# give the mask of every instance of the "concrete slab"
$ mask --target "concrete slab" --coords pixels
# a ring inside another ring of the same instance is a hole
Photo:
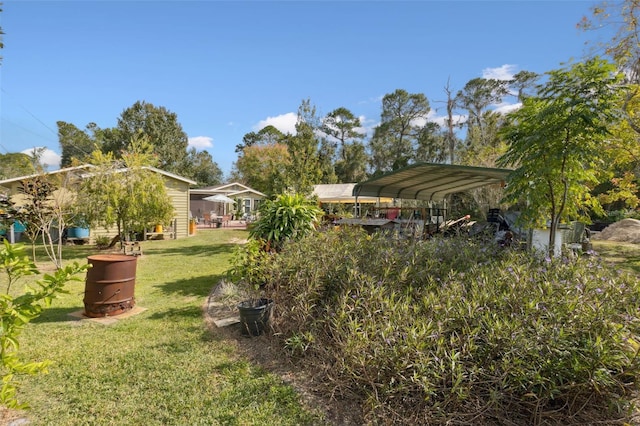
[[[110,316],[95,318],[89,317],[84,314],[84,310],[77,311],[67,314],[71,317],[81,320],[94,322],[100,324],[107,325],[111,325],[116,323],[120,320],[125,319],[143,312],[148,309],[139,306],[135,306],[128,311],[118,315],[114,316]]]
[[[219,328],[228,326],[239,323],[240,322],[239,317],[227,317],[229,318],[218,319],[214,319],[214,324]]]

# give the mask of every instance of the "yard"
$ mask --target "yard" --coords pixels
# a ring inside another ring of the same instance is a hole
[[[203,319],[203,306],[210,291],[222,277],[234,245],[246,238],[246,230],[199,230],[196,236],[179,240],[142,242],[144,255],[138,259],[135,295],[137,307],[144,308],[143,312],[107,325],[69,316],[83,309],[84,282],[73,282],[66,285],[70,293],[61,295],[43,315],[27,327],[20,339],[22,356],[31,360],[52,360],[49,374],[23,378],[18,398],[32,406],[27,412],[5,413],[5,418],[26,418],[34,425],[56,424],[61,425],[93,424],[108,425],[141,424],[149,425],[274,424],[322,424],[321,416],[303,407],[298,394],[278,377],[263,370],[238,354],[237,341],[211,333]],[[84,264],[88,255],[95,254],[95,247],[73,246],[65,248],[65,261],[76,260]],[[39,263],[44,271],[47,263]]]
[[[83,309],[84,281],[67,284],[68,294],[61,295],[43,315],[26,328],[20,339],[22,356],[30,360],[52,360],[49,374],[23,378],[18,397],[32,406],[25,412],[5,412],[5,420],[25,418],[33,425],[55,424],[60,425],[94,424],[107,425],[142,424],[149,425],[224,424],[228,425],[297,424],[344,424],[357,418],[344,413],[357,414],[359,406],[349,407],[344,400],[329,410],[321,410],[327,405],[310,398],[313,382],[301,383],[304,377],[268,352],[270,340],[264,337],[253,339],[238,337],[236,333],[210,329],[203,314],[211,291],[224,275],[233,248],[247,237],[246,231],[235,229],[198,230],[197,235],[186,239],[142,242],[144,255],[137,260],[136,305],[143,312],[105,324],[72,316]],[[596,241],[594,248],[605,256],[638,272],[639,245]],[[70,246],[65,248],[65,260],[86,263],[86,257],[97,252],[91,246]],[[41,271],[51,270],[40,253]],[[258,366],[265,365],[273,374]]]

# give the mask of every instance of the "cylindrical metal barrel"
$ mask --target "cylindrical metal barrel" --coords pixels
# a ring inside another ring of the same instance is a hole
[[[135,304],[134,294],[137,258],[133,256],[109,254],[88,256],[88,263],[93,266],[87,270],[84,299],[85,315],[93,318],[119,315],[133,308]]]

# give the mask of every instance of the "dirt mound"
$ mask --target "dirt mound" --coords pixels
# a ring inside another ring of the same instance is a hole
[[[632,219],[624,219],[608,226],[598,233],[593,236],[593,240],[604,240],[634,243],[640,243],[640,220]]]

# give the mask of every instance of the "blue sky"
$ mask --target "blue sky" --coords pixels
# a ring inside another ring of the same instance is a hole
[[[283,1],[54,1],[4,0],[0,23],[5,34],[0,69],[0,153],[17,152],[45,146],[51,151],[44,161],[55,169],[59,152],[56,121],[70,122],[82,129],[92,121],[102,128],[113,127],[123,110],[140,100],[175,112],[193,147],[208,151],[227,175],[236,159],[235,147],[245,134],[271,123],[283,131],[294,131],[295,115],[303,99],[309,99],[321,116],[341,106],[352,110],[369,130],[379,122],[382,96],[398,89],[425,94],[431,103],[433,121],[443,115],[446,81],[455,92],[473,77],[508,77],[521,70],[543,73],[580,59],[587,51],[586,41],[593,42],[606,34],[580,31],[575,25],[597,2],[587,1]]]

